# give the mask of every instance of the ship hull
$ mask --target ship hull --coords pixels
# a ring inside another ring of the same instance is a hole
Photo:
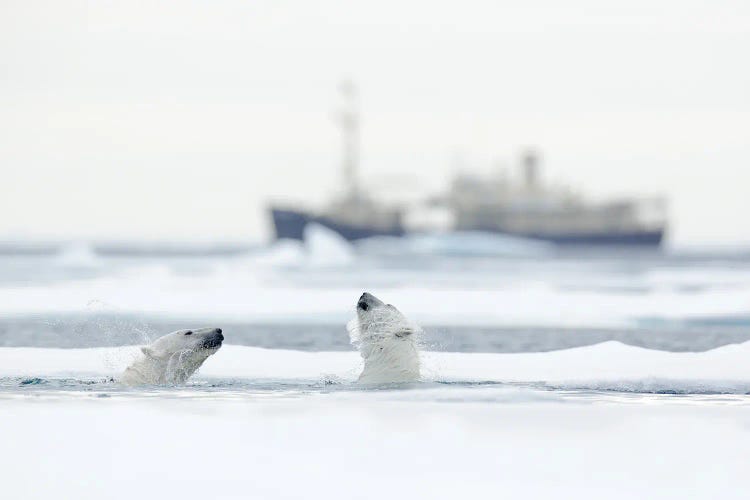
[[[271,212],[277,239],[286,239],[303,240],[305,227],[311,223],[316,223],[336,232],[349,241],[353,241],[376,236],[404,236],[406,232],[402,226],[396,226],[386,229],[382,229],[365,226],[357,226],[339,223],[322,216],[318,216],[302,211],[272,208]],[[657,247],[661,245],[664,235],[664,229],[643,230],[624,232],[605,232],[568,234],[564,233],[552,234],[542,234],[516,233],[494,229],[483,229],[484,232],[514,236],[552,243],[565,246],[614,246]]]
[[[380,229],[371,227],[338,223],[326,217],[313,215],[302,211],[272,208],[271,211],[277,239],[288,239],[303,240],[305,227],[311,223],[316,223],[334,231],[349,241],[354,241],[375,236],[403,236],[405,232],[402,226],[395,226],[385,229]]]
[[[505,234],[510,234],[514,236],[523,237],[553,243],[558,245],[597,246],[630,246],[657,247],[661,245],[664,234],[663,230],[659,229],[657,230],[646,230],[626,232],[609,232],[578,234],[558,234],[548,235],[526,234],[514,234],[505,232],[491,231]]]

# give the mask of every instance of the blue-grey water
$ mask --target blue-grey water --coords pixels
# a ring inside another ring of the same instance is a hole
[[[678,324],[655,325],[645,320],[644,325],[630,328],[564,327],[541,326],[537,327],[429,325],[425,327],[424,346],[427,350],[459,352],[542,352],[591,345],[612,340],[635,346],[676,352],[693,351],[699,352],[734,343],[740,343],[750,340],[750,317],[733,316],[725,318],[700,319],[683,321]],[[13,316],[0,319],[0,347],[43,347],[66,348],[109,347],[144,343],[144,334],[152,336],[185,328],[185,321],[154,316],[83,314],[62,314],[54,314]],[[347,351],[353,349],[343,324],[285,324],[242,322],[223,320],[220,326],[230,334],[232,344],[258,347],[310,351]],[[200,323],[211,324],[211,320],[207,318]]]

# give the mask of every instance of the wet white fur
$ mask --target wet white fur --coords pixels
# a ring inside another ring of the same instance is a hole
[[[142,347],[137,359],[127,367],[119,382],[129,385],[181,384],[194,374],[207,358],[218,351],[219,347],[211,348],[204,348],[200,346],[208,335],[215,334],[215,329],[210,328],[191,330],[191,335],[184,335],[189,330],[180,330],[161,337],[149,345]]]
[[[358,379],[361,383],[375,384],[413,382],[420,380],[420,361],[418,343],[421,332],[418,326],[408,320],[400,311],[390,304],[379,304],[370,307],[367,311],[357,309],[357,316],[349,322],[347,326],[352,344],[358,348],[364,361],[364,368]]]

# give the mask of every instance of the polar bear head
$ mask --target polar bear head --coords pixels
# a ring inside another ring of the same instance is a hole
[[[409,321],[397,308],[390,304],[385,303],[370,293],[364,292],[357,301],[357,328],[360,340],[367,337],[376,338],[383,338],[392,337],[405,338],[415,333],[415,328]]]
[[[221,347],[224,337],[220,328],[200,328],[198,329],[189,329],[179,330],[163,336],[152,343],[141,348],[142,352],[148,356],[157,358],[170,357],[177,353],[188,353],[192,356],[196,356],[206,358],[217,351]]]
[[[204,361],[221,347],[224,337],[220,328],[200,328],[179,330],[163,336],[148,345],[141,348],[143,356],[132,363],[126,370],[123,376],[123,382],[131,384],[143,384],[184,383],[202,365]]]
[[[393,305],[385,303],[370,293],[365,292],[358,298],[356,309],[357,316],[347,325],[352,343],[358,347],[365,364],[363,371],[359,378],[360,382],[377,383],[407,382],[418,380],[420,376],[420,364],[417,346],[417,338],[421,332],[418,326],[411,322]]]

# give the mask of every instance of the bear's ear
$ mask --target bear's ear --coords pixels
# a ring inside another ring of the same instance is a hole
[[[141,349],[142,353],[148,357],[152,358],[156,357],[156,353],[148,346],[142,346]]]
[[[409,328],[405,328],[395,333],[395,336],[401,338],[406,337],[414,333],[413,329]]]

